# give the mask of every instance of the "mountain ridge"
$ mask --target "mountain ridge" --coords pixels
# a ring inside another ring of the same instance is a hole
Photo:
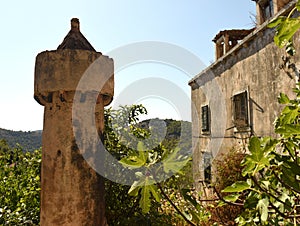
[[[17,131],[0,128],[0,140],[2,139],[6,140],[7,144],[12,148],[14,148],[18,146],[18,145],[26,151],[33,151],[40,148],[42,145],[42,130],[30,131]]]
[[[40,148],[42,145],[42,130],[30,131],[17,131],[0,128],[0,140],[2,139],[6,140],[7,144],[12,148],[18,147],[18,145],[26,151],[33,151]],[[180,138],[183,138],[189,150],[191,147],[191,122],[183,121],[181,120],[165,119],[161,121],[166,122],[167,132],[163,143],[170,148],[176,145]],[[147,129],[151,120],[159,120],[157,119],[147,119],[137,123],[143,128]],[[186,128],[183,130],[181,129]]]

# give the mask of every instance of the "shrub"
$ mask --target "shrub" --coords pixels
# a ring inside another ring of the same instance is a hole
[[[25,152],[19,147],[12,149],[8,147],[7,143],[3,139],[0,142],[0,225],[39,225],[40,211],[39,202],[40,204],[40,174],[41,154],[41,150],[37,150],[33,152]]]

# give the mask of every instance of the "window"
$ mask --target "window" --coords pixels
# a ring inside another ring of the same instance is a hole
[[[209,117],[210,119],[209,114],[209,109],[208,105],[203,106],[201,107],[201,111],[202,127],[202,132],[209,132],[210,130],[210,123],[209,119],[210,121]]]
[[[261,10],[263,19],[265,21],[272,17],[274,14],[273,0],[261,0],[260,3]]]
[[[233,96],[233,107],[234,125],[239,128],[249,126],[248,121],[248,102],[247,93],[246,91],[244,92]]]
[[[212,182],[211,181],[212,174],[211,171],[211,166],[212,154],[209,152],[204,152],[203,155],[203,160],[204,176],[204,181],[208,183]]]

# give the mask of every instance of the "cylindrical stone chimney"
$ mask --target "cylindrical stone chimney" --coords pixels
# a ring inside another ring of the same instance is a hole
[[[90,225],[99,226],[106,225],[104,195],[104,186],[102,177],[97,174],[89,165],[85,160],[76,143],[74,132],[74,125],[72,122],[72,111],[74,95],[79,92],[86,97],[86,90],[77,90],[77,85],[85,72],[93,62],[98,61],[105,66],[102,70],[95,71],[99,79],[105,79],[107,80],[102,90],[96,90],[99,94],[98,100],[95,107],[95,113],[97,130],[101,133],[103,132],[104,116],[104,106],[110,103],[112,99],[114,90],[114,80],[113,75],[114,67],[112,59],[97,52],[80,32],[78,19],[72,19],[71,24],[71,30],[57,50],[43,52],[37,55],[35,67],[34,96],[38,103],[44,106],[44,122],[42,144],[42,164],[41,187],[41,225],[44,226],[77,226]],[[90,91],[95,94],[95,89]]]

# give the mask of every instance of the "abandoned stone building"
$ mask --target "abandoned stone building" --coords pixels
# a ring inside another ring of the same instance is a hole
[[[299,34],[295,35],[296,56],[290,57],[286,54],[285,49],[281,49],[275,45],[273,41],[275,30],[268,28],[269,21],[283,15],[287,15],[295,5],[297,1],[293,0],[255,0],[257,17],[255,28],[247,30],[243,29],[224,30],[219,32],[213,40],[215,44],[215,62],[202,71],[189,81],[192,99],[195,108],[192,115],[193,127],[193,143],[194,147],[193,160],[193,167],[196,186],[201,186],[205,180],[210,180],[213,176],[214,160],[220,158],[221,154],[233,148],[245,146],[251,136],[276,136],[273,129],[273,123],[283,107],[278,104],[277,98],[280,92],[293,95],[291,90],[296,84],[300,67],[300,55]]]

